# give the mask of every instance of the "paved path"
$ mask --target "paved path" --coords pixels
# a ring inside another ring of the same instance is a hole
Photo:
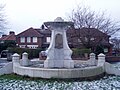
[[[11,62],[6,60],[8,59],[4,58],[0,58],[0,63],[6,63]]]

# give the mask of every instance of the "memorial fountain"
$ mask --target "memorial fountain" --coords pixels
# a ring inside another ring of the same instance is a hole
[[[112,72],[110,68],[111,68],[110,64],[106,63],[105,60],[105,55],[103,54],[99,54],[98,56],[98,60],[96,60],[94,52],[90,54],[90,59],[86,61],[82,61],[78,60],[79,62],[79,63],[74,60],[72,60],[71,55],[72,55],[72,51],[69,47],[67,42],[66,31],[73,23],[72,22],[68,22],[64,21],[61,17],[59,17],[54,20],[55,21],[49,22],[45,22],[44,24],[52,31],[51,40],[50,44],[47,50],[45,51],[47,55],[47,59],[43,62],[45,63],[41,63],[39,59],[39,61],[32,61],[28,60],[28,55],[27,53],[23,53],[22,58],[22,60],[20,60],[20,56],[18,54],[14,54],[12,59],[13,63],[13,72],[17,74],[32,77],[49,78],[80,78],[93,77],[97,77],[97,76],[102,74],[105,72],[111,73]]]
[[[47,26],[52,32],[50,45],[46,51],[47,55],[47,58],[44,63],[44,67],[51,68],[74,68],[74,63],[72,59],[71,60],[72,51],[69,47],[67,42],[66,31],[73,23],[71,22],[63,22],[65,21],[61,18],[59,17],[55,19],[54,22],[46,22],[44,23],[46,27]]]

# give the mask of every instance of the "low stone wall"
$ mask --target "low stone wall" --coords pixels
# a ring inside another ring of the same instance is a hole
[[[81,78],[94,77],[98,77],[96,76],[100,75],[104,73],[104,71],[105,55],[103,54],[99,54],[98,62],[96,64],[95,54],[91,53],[90,55],[90,59],[88,61],[84,62],[80,61],[79,63],[83,64],[86,63],[90,65],[90,68],[89,66],[87,67],[86,67],[82,68],[84,67],[74,68],[75,67],[71,68],[45,68],[43,65],[45,64],[41,64],[39,69],[39,67],[33,67],[29,64],[32,63],[30,64],[35,64],[39,63],[39,64],[41,63],[36,60],[37,61],[30,61],[30,63],[28,59],[28,55],[27,53],[23,53],[21,62],[20,60],[20,56],[16,53],[17,54],[14,54],[12,59],[13,63],[13,72],[20,75],[32,77],[48,78],[62,78],[60,79],[65,78]]]
[[[90,67],[78,68],[70,68],[68,69],[64,68],[60,69],[54,68],[55,69],[46,68],[32,67],[32,66],[30,67],[29,65],[39,64],[43,65],[44,60],[42,61],[38,60],[34,59],[36,60],[31,60],[29,63],[29,60],[25,57],[24,56],[24,55],[28,55],[25,53],[23,55],[24,58],[21,60],[20,61],[20,56],[18,54],[14,54],[13,57],[12,62],[7,63],[1,68],[0,69],[0,75],[14,73],[21,75],[24,75],[32,77],[50,78],[77,78],[92,77],[97,76],[105,72],[109,74],[118,75],[120,75],[120,70],[119,70],[112,65],[112,64],[105,62],[105,55],[101,54],[98,56],[98,60],[96,60],[94,56],[96,55],[92,54],[91,53],[91,57],[90,59],[86,61],[74,60],[74,64],[80,63],[81,64],[87,64],[94,65]],[[23,61],[24,59],[25,61],[24,60],[24,64]],[[21,63],[22,62],[22,65]]]
[[[0,69],[0,75],[13,73],[13,64],[14,63],[11,62],[7,63],[1,68]]]
[[[112,64],[105,62],[105,71],[107,74],[118,75],[120,76],[120,70],[114,67]]]
[[[47,78],[79,78],[90,77],[99,75],[103,73],[104,73],[104,71],[102,67],[101,66],[97,66],[82,68],[67,69],[54,69],[42,68],[38,68],[26,67],[20,66],[19,62],[18,64],[14,65],[14,73],[21,75],[25,75],[30,77],[34,77]]]

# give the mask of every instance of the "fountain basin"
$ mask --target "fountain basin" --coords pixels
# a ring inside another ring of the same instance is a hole
[[[61,68],[63,69],[58,68],[52,69],[48,68],[44,68],[30,67],[25,67],[21,66],[18,62],[18,64],[15,64],[13,68],[13,72],[19,75],[27,76],[32,77],[46,78],[50,79],[51,78],[57,78],[61,79],[68,78],[81,78],[94,77],[100,75],[104,73],[104,70],[102,66],[96,66],[81,68],[71,68],[73,69]]]

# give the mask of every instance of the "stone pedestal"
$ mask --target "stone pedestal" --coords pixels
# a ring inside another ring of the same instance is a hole
[[[92,53],[90,55],[90,65],[96,65],[96,60],[95,55],[96,54]]]
[[[105,55],[102,53],[101,52],[98,56],[98,62],[97,66],[104,66],[105,62]]]
[[[16,53],[12,55],[12,62],[15,63],[20,63],[20,55]]]
[[[28,54],[25,52],[22,54],[22,58],[21,65],[24,66],[29,66]]]
[[[52,30],[51,42],[49,47],[46,51],[47,55],[47,58],[44,63],[44,67],[49,68],[72,68],[74,67],[74,63],[72,59],[71,58],[72,52],[68,45],[67,40],[66,34],[66,30],[69,25],[69,22],[64,22],[60,19],[57,21],[56,19],[55,22],[48,22],[44,23]]]

